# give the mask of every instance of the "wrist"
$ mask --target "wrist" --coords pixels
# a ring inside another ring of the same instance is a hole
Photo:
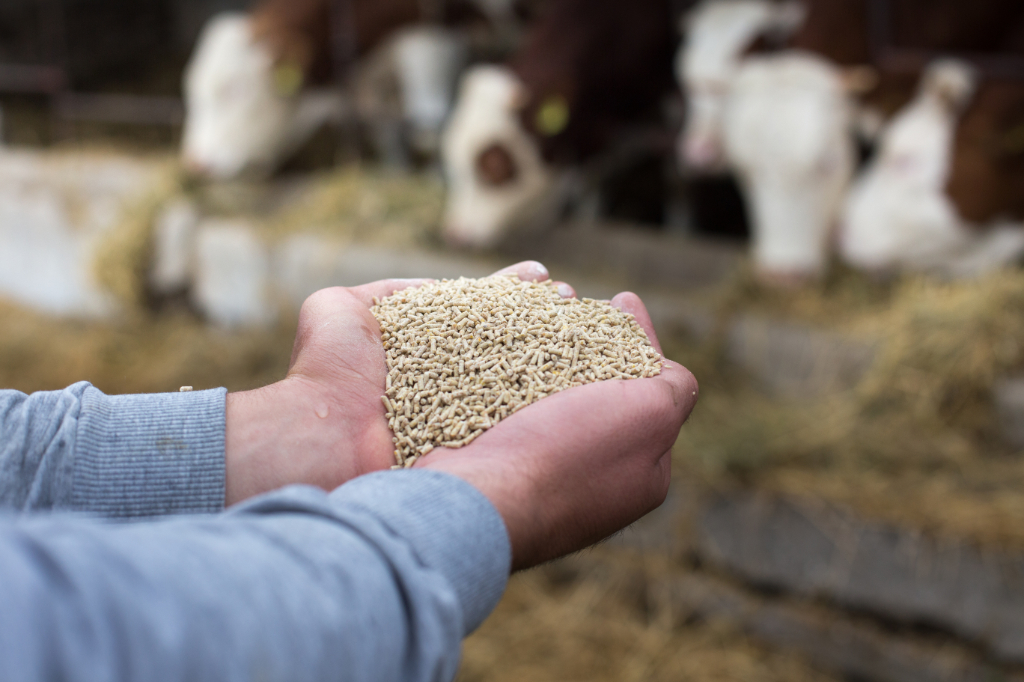
[[[257,495],[292,484],[307,484],[331,490],[359,473],[357,463],[348,446],[352,441],[344,437],[344,415],[337,401],[316,383],[300,376],[291,376],[274,384],[246,392],[232,393],[227,396],[225,452],[225,501],[228,506]]]
[[[533,499],[529,491],[509,483],[515,479],[494,468],[494,461],[460,454],[436,459],[415,467],[442,472],[459,478],[472,486],[491,502],[504,522],[511,549],[513,570],[519,570],[539,563],[538,548],[534,546],[537,537],[548,537],[547,533],[540,530],[544,525],[544,502]]]

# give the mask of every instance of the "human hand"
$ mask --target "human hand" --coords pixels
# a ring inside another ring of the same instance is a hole
[[[429,280],[384,280],[357,287],[324,289],[310,296],[302,307],[288,375],[283,381],[252,391],[229,394],[227,401],[226,462],[226,504],[230,505],[259,494],[291,484],[308,484],[331,490],[362,474],[389,468],[394,462],[394,448],[381,397],[384,392],[387,370],[379,325],[370,311],[374,297],[380,298]],[[523,280],[546,281],[549,273],[541,264],[529,261],[505,269],[496,274],[516,274]],[[564,288],[564,295],[575,295],[570,288]]]
[[[697,380],[682,366],[666,359],[661,373],[655,378],[604,381],[577,387],[550,396],[508,417],[463,448],[434,450],[415,465],[446,472],[465,479],[489,498],[503,518],[511,540],[514,570],[523,569],[591,545],[637,520],[664,502],[670,480],[671,448],[698,398]],[[611,304],[633,315],[660,353],[661,349],[645,307],[634,293],[622,293],[613,299]]]

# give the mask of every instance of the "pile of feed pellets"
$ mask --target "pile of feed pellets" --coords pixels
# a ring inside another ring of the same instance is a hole
[[[481,279],[446,280],[400,291],[375,303],[372,312],[380,324],[388,369],[385,394],[382,399],[394,437],[396,468],[407,467],[436,448],[464,446],[509,415],[557,391],[602,380],[643,378],[659,375],[663,360],[633,317],[602,301],[561,297],[552,283],[525,282],[514,276],[499,275]]]

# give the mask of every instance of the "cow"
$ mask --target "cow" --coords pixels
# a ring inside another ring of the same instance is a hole
[[[264,0],[250,12],[218,14],[205,25],[184,76],[186,115],[182,143],[183,166],[197,175],[226,180],[244,173],[268,174],[323,124],[352,113],[336,85],[352,77],[353,64],[383,46],[396,31],[429,19],[456,21],[473,14],[466,4],[444,2],[447,14],[426,11],[429,4],[416,0]],[[439,114],[435,96],[423,96],[422,78],[425,58],[437,57],[440,68],[451,72],[462,67],[460,38],[433,26],[418,32],[410,29],[387,45],[404,94],[410,94],[407,111],[423,128],[438,127],[446,111]],[[458,73],[439,77],[427,72],[431,87],[440,84],[442,101],[449,96]],[[338,14],[344,6],[350,9],[347,22]]]
[[[838,243],[841,257],[852,266],[878,274],[902,269],[929,272],[949,277],[974,276],[1018,260],[1024,252],[1024,224],[1000,220],[985,234],[972,227],[948,189],[955,158],[955,140],[960,117],[979,86],[976,72],[966,63],[954,60],[942,60],[931,64],[923,75],[917,97],[896,115],[883,131],[877,155],[853,187],[846,202]],[[979,196],[991,195],[991,188],[978,188]],[[969,207],[978,207],[977,196],[973,196]],[[992,214],[974,213],[983,218],[995,218]],[[985,175],[985,167],[972,170]],[[1020,204],[1020,197],[1010,198]],[[1010,202],[1002,205],[1009,211]]]
[[[752,218],[752,257],[758,273],[766,282],[792,284],[824,275],[827,267],[831,231],[838,220],[844,197],[855,170],[856,151],[851,131],[853,114],[841,72],[831,63],[810,53],[788,51],[747,59],[735,75],[723,117],[724,154],[737,176]]]
[[[769,281],[788,284],[822,276],[827,268],[829,237],[838,220],[843,197],[855,170],[855,144],[851,133],[857,115],[848,94],[864,77],[858,72],[847,72],[812,52],[797,50],[751,54],[751,47],[758,41],[783,44],[799,30],[807,17],[806,7],[798,2],[773,2],[769,0],[705,0],[684,17],[685,42],[676,56],[676,72],[685,90],[688,108],[687,119],[678,144],[679,161],[688,174],[735,172],[752,218],[753,258],[758,275]]]
[[[784,22],[801,14],[783,4],[756,0],[705,0],[686,20],[689,35],[676,66],[688,95],[691,115],[679,144],[680,163],[685,167],[713,173],[729,166],[741,176],[754,217],[755,265],[769,280],[780,274],[783,279],[813,277],[822,274],[828,235],[842,222],[850,222],[852,204],[826,216],[807,202],[799,202],[776,187],[793,162],[806,166],[806,159],[796,159],[797,145],[768,144],[759,149],[750,141],[784,139],[786,131],[818,149],[850,147],[852,133],[866,130],[864,123],[899,110],[914,96],[913,79],[905,65],[878,58],[878,48],[869,38],[868,0],[806,0],[801,21]],[[984,82],[958,129],[947,108],[945,121],[956,134],[952,153],[940,145],[935,135],[929,155],[950,155],[945,183],[936,188],[958,212],[962,226],[972,222],[977,225],[1021,212],[1021,167],[1010,155],[992,156],[992,132],[1020,120],[1022,98],[1017,84]],[[1008,0],[980,0],[969,7],[951,1],[899,0],[893,4],[897,38],[914,50],[981,50],[987,46],[1013,50],[1012,40],[1024,32],[1014,30],[1022,9]],[[780,65],[788,60],[761,54],[779,50],[794,57],[827,60],[834,72],[832,83],[819,78],[819,99],[833,96],[838,85],[858,99],[848,98],[829,115],[819,108],[814,125],[787,115],[790,122],[770,116],[771,108],[781,117],[789,104],[808,99],[770,84],[785,78],[765,65],[766,58]],[[766,240],[819,252],[818,267],[793,271],[773,261],[758,247]],[[803,197],[834,197],[838,181],[834,171],[843,164],[822,166],[831,170],[804,176]],[[941,67],[926,80],[913,107],[928,99],[929,83],[955,83],[955,69]],[[867,179],[858,186],[857,216],[865,215],[870,197],[882,197],[864,189]],[[821,221],[810,241],[804,221],[817,210]],[[776,92],[759,103],[743,93],[750,88]],[[702,74],[713,73],[732,74],[708,88],[713,79],[699,80]],[[841,249],[848,253],[856,229],[848,227]],[[708,44],[714,34],[733,37],[711,49]],[[1012,231],[992,242],[1012,247]],[[832,142],[822,144],[820,131],[831,130]],[[895,144],[889,127],[882,147]],[[749,65],[756,65],[755,74],[740,77]],[[759,164],[761,183],[749,169]],[[999,261],[974,258],[971,263]],[[805,141],[797,127],[807,131]],[[883,127],[875,122],[874,133]]]
[[[668,0],[551,0],[530,28],[523,47],[504,64],[473,67],[463,77],[455,109],[442,137],[441,156],[448,187],[442,233],[450,244],[478,249],[493,246],[515,229],[551,222],[573,184],[574,170],[606,153],[623,131],[656,118],[663,99],[674,90],[671,63],[677,39],[673,25],[673,3]]]

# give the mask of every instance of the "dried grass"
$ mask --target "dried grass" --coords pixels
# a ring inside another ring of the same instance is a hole
[[[443,207],[443,187],[439,180],[426,175],[389,174],[368,167],[354,166],[318,174],[305,179],[269,183],[239,182],[199,185],[186,181],[175,161],[167,161],[156,183],[142,196],[128,200],[120,220],[105,236],[97,249],[93,267],[97,280],[130,311],[144,307],[148,300],[148,275],[152,258],[153,227],[160,212],[171,203],[184,199],[194,203],[203,216],[239,219],[248,223],[263,240],[271,244],[296,234],[313,233],[341,243],[357,242],[399,247],[427,246],[436,241],[438,224]]]
[[[571,560],[513,576],[502,602],[481,629],[465,641],[459,682],[549,682],[776,682],[826,682],[835,679],[816,670],[798,656],[763,648],[727,622],[713,621],[674,627],[649,605],[644,580],[637,577],[637,566],[612,563],[603,568],[574,569]]]
[[[702,382],[702,399],[676,446],[678,460],[685,469],[713,484],[736,481],[770,487],[792,494],[812,495],[849,505],[866,515],[984,544],[1024,546],[1024,458],[1001,441],[991,395],[994,380],[1024,368],[1024,273],[1012,269],[972,282],[944,283],[915,278],[883,285],[845,274],[821,287],[793,294],[786,302],[780,295],[734,285],[721,310],[766,312],[831,329],[872,333],[881,340],[880,351],[866,376],[854,390],[813,400],[777,400],[754,389],[749,379],[721,362],[721,344],[679,345],[669,354],[690,365]]]
[[[352,241],[398,247],[424,246],[436,241],[444,197],[443,184],[431,175],[388,173],[369,166],[354,165],[314,175],[299,181],[279,181],[273,185],[239,182],[190,187],[189,194],[204,214],[221,217],[234,217],[249,220],[265,239],[271,242],[299,233],[317,233],[344,242]]]
[[[128,200],[118,223],[106,233],[97,247],[93,262],[93,269],[97,282],[111,293],[130,311],[146,304],[148,276],[152,259],[153,237],[153,226],[161,210],[167,202],[181,193],[181,182],[175,162],[165,162],[156,182],[144,195]]]
[[[287,368],[294,336],[295,320],[286,320],[270,331],[230,332],[213,329],[185,312],[154,317],[144,315],[134,316],[116,324],[55,319],[0,302],[0,387],[26,391],[55,390],[85,379],[110,394],[177,391],[181,385],[194,385],[197,390],[225,386],[232,390],[255,388],[283,378]]]

